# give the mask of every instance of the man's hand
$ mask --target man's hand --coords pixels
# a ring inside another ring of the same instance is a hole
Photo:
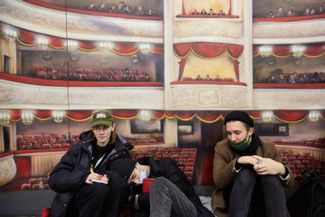
[[[98,181],[104,183],[106,183],[107,184],[109,180],[107,176],[106,175],[102,175],[97,173],[90,173],[86,179],[86,183],[89,184],[93,184],[94,181]]]
[[[107,184],[109,180],[109,179],[106,174],[104,175],[102,175],[99,180],[100,181]]]
[[[274,160],[269,158],[265,158],[255,155],[251,157],[255,158],[257,160],[257,164],[254,165],[254,169],[258,175],[284,175],[286,171],[286,170],[283,164]]]
[[[237,161],[238,163],[243,164],[250,164],[254,166],[258,163],[258,159],[254,158],[256,157],[250,156],[242,156],[238,158]]]

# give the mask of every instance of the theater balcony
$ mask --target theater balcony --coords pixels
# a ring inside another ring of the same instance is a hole
[[[221,109],[241,109],[248,108],[250,104],[249,91],[246,84],[238,82],[209,82],[211,83],[201,82],[201,84],[191,82],[175,82],[171,84],[168,100],[169,109],[173,109],[178,110],[182,109],[184,110],[196,108],[194,109],[199,110],[215,110],[216,108]]]
[[[178,17],[174,19],[175,33],[174,31],[175,42],[201,41],[210,40],[211,38],[218,39],[217,41],[224,42],[232,42],[236,41],[240,44],[242,42],[243,32],[243,26],[241,18],[191,18]]]
[[[268,43],[272,44],[281,44],[290,39],[290,43],[304,43],[308,42],[310,43],[315,42],[324,41],[325,29],[325,14],[309,16],[285,17],[265,18],[255,18],[254,21],[253,28],[254,44],[264,44]]]
[[[69,38],[79,40],[88,40],[90,39],[96,41],[104,40],[119,41],[134,41],[143,42],[162,43],[163,39],[163,19],[142,19],[140,17],[114,16],[100,12],[86,12],[82,10],[69,10],[66,8],[57,6],[53,7],[45,7],[43,4],[36,7],[35,3],[39,4],[43,1],[15,1],[1,1],[1,8],[2,12],[0,15],[0,19],[8,24],[31,31],[37,32],[42,31],[41,33],[53,36],[65,38],[68,33]]]
[[[210,5],[206,2],[198,1],[189,1],[175,0],[173,3],[173,11],[170,15],[172,24],[173,22],[174,36],[174,42],[178,43],[194,41],[216,41],[226,43],[242,43],[243,33],[243,25],[242,12],[241,8],[244,1],[224,1],[224,4],[216,5]],[[168,21],[168,17],[166,16],[165,20]]]
[[[284,85],[277,87],[273,83],[272,88],[268,86],[263,87],[263,85],[254,85],[253,96],[254,94],[254,108],[259,109],[267,109],[271,110],[280,108],[283,109],[293,109],[293,105],[295,109],[323,109],[325,106],[325,93],[324,84],[319,84],[319,86],[314,86],[314,89],[310,89],[312,85],[306,88],[303,88],[303,85],[298,85],[294,88],[288,84],[286,88]]]
[[[12,75],[2,73],[0,81],[0,100],[2,108],[17,108],[68,109],[92,109],[109,108],[116,109],[120,108],[139,109],[143,108],[158,109],[164,109],[164,89],[159,82],[100,82],[48,80]]]
[[[206,42],[194,42],[190,43],[175,43],[174,48],[173,71],[178,73],[171,73],[169,77],[170,78],[169,87],[165,89],[169,91],[168,95],[168,108],[177,110],[188,109],[204,110],[227,109],[249,108],[251,104],[249,86],[247,80],[247,76],[244,71],[243,56],[244,46],[239,44],[218,43]]]

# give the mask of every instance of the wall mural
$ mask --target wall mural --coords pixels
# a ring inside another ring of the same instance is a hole
[[[132,155],[135,159],[143,156],[168,157],[175,159],[191,183],[198,187],[213,186],[212,173],[212,164],[215,144],[224,137],[223,119],[230,110],[238,108],[222,106],[218,108],[203,105],[190,109],[174,109],[168,98],[173,90],[189,84],[191,89],[204,92],[201,88],[222,88],[212,90],[219,94],[223,105],[228,105],[234,87],[245,88],[272,88],[320,90],[325,88],[325,42],[305,42],[294,49],[289,40],[287,44],[257,45],[238,43],[237,36],[224,40],[222,35],[218,35],[221,41],[208,42],[173,38],[164,39],[164,1],[122,1],[118,0],[108,1],[49,0],[37,1],[32,0],[4,2],[0,0],[4,13],[0,17],[0,55],[0,172],[0,201],[13,193],[30,194],[33,199],[45,192],[47,199],[36,208],[30,207],[28,202],[12,205],[14,211],[0,210],[0,216],[16,213],[20,215],[40,215],[42,206],[49,206],[53,195],[47,183],[47,176],[65,152],[79,140],[79,133],[90,129],[90,120],[93,112],[100,109],[109,110],[117,122],[117,131],[133,146]],[[297,110],[293,104],[291,109],[257,110],[252,106],[245,109],[256,122],[256,131],[261,137],[275,142],[283,160],[293,170],[299,185],[302,180],[302,171],[306,169],[315,170],[325,177],[325,106],[313,105]],[[240,14],[236,14],[243,5],[241,1],[208,0],[201,4],[187,0],[179,0],[175,3],[175,20],[195,27],[195,16],[200,21],[213,18],[217,22],[231,22],[235,19],[234,26],[238,25]],[[256,22],[261,18],[273,18],[289,16],[298,16],[308,19],[312,16],[323,19],[325,1],[265,1],[253,1],[252,15]],[[17,20],[22,21],[21,9],[31,12],[26,17],[27,26],[22,27]],[[252,57],[244,57],[246,46],[252,46],[253,52]],[[247,72],[245,64],[246,58],[252,63],[253,72]],[[47,20],[38,7],[48,11]],[[248,78],[248,73],[253,73],[251,82]],[[277,88],[277,84],[285,85]],[[222,89],[224,84],[228,89]]]

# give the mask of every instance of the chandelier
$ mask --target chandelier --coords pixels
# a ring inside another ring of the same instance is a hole
[[[149,43],[143,43],[139,45],[139,48],[141,52],[145,54],[149,53],[151,46]]]
[[[29,110],[24,110],[21,115],[22,121],[25,125],[29,125],[33,122],[34,116],[33,112]]]
[[[270,122],[272,120],[273,112],[271,111],[264,111],[262,114],[262,120],[265,122]]]
[[[0,114],[0,124],[3,125],[8,125],[10,122],[10,117],[11,119],[10,114],[10,112],[5,110],[6,111],[1,111]]]
[[[138,114],[138,118],[143,121],[150,121],[152,117],[152,112],[149,110],[140,110]]]
[[[47,49],[48,45],[49,42],[47,38],[41,36],[37,38],[37,42],[39,46],[43,49]]]
[[[53,111],[52,115],[53,117],[54,122],[57,123],[62,123],[63,121],[63,120],[65,113],[64,111]]]
[[[103,49],[113,49],[114,45],[112,42],[104,41],[99,43],[99,47]]]
[[[318,121],[320,113],[319,111],[310,111],[308,117],[309,120],[313,122],[314,122]]]
[[[296,45],[292,47],[293,56],[296,58],[302,57],[305,50],[305,47],[303,46]]]
[[[17,31],[14,29],[10,27],[6,27],[5,29],[4,27],[4,34],[6,39],[15,38],[17,37]]]
[[[270,46],[262,46],[260,47],[259,48],[259,54],[263,57],[267,57],[271,55],[272,51],[272,47]]]

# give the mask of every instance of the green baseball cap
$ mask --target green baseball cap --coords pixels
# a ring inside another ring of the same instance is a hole
[[[94,127],[98,125],[101,125],[112,126],[114,122],[114,119],[109,112],[105,111],[97,111],[93,114],[92,119],[92,127]]]

